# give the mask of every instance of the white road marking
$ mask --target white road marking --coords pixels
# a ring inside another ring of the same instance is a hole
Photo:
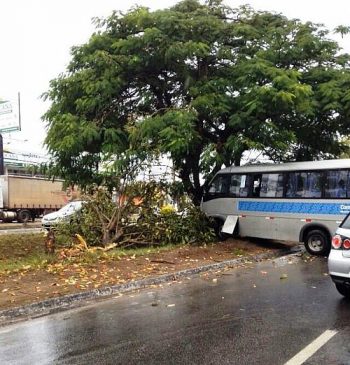
[[[337,334],[337,331],[333,330],[327,330],[323,333],[317,338],[297,354],[287,362],[286,361],[285,365],[300,365],[302,364],[314,354],[324,345],[336,334]]]

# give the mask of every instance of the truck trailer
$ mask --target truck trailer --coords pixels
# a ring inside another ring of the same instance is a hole
[[[34,219],[50,212],[56,211],[71,201],[74,197],[71,189],[64,189],[63,185],[63,181],[59,180],[53,181],[43,178],[11,175],[0,175],[0,220],[7,222],[17,221],[23,223],[30,221],[34,221]]]

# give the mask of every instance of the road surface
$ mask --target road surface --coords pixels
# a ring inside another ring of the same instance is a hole
[[[244,365],[265,364],[280,364],[337,365],[350,363],[349,343],[350,325],[350,304],[339,295],[327,274],[326,260],[317,258],[307,262],[297,258],[289,262],[290,258],[238,268],[216,274],[193,277],[171,284],[117,297],[81,308],[0,328],[0,364],[231,364]]]

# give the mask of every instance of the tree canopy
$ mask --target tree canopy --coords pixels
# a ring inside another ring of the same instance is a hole
[[[343,151],[340,136],[348,135],[350,126],[350,55],[341,53],[337,43],[329,38],[329,31],[320,25],[287,18],[281,14],[257,11],[245,6],[234,9],[223,4],[221,0],[208,0],[204,4],[194,0],[185,0],[168,9],[153,11],[143,7],[136,7],[124,14],[115,11],[109,18],[96,20],[97,29],[87,43],[73,48],[71,61],[66,71],[50,83],[50,89],[45,95],[52,103],[44,118],[49,128],[46,143],[52,155],[56,173],[73,183],[85,184],[91,182],[103,183],[113,176],[113,168],[109,170],[100,166],[114,166],[113,161],[130,160],[156,154],[166,154],[170,158],[186,189],[198,203],[204,184],[224,165],[239,164],[243,153],[251,149],[259,150],[275,161],[304,160],[337,156]],[[338,27],[342,35],[348,31],[343,27]]]

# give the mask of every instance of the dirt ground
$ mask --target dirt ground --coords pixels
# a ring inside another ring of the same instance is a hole
[[[286,246],[277,242],[273,243],[259,240],[254,241],[231,239],[224,242],[201,246],[179,246],[168,250],[134,255],[114,256],[102,255],[96,260],[80,260],[76,258],[60,260],[56,260],[52,263],[45,264],[42,268],[29,265],[23,265],[20,270],[10,270],[0,273],[0,310],[20,306],[50,298],[106,286],[114,285],[130,281],[174,272],[199,266],[232,259],[239,257],[248,257],[261,253],[277,250]],[[25,252],[19,251],[19,247],[8,247],[8,251],[0,252],[0,263],[5,260],[10,251],[20,256],[29,254],[33,247],[28,247]]]

